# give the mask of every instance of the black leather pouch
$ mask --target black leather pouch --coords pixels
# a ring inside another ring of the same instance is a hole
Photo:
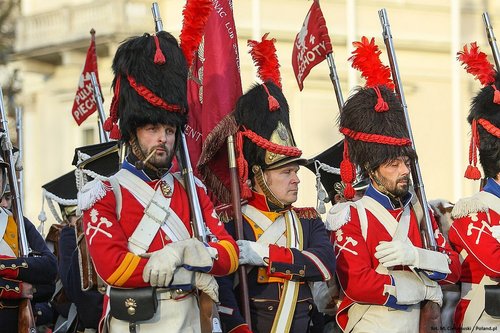
[[[132,323],[148,320],[152,318],[157,310],[158,302],[156,294],[156,288],[147,287],[145,288],[128,289],[112,288],[110,290],[110,314],[114,318]]]
[[[493,318],[500,319],[500,285],[485,285],[485,312]]]

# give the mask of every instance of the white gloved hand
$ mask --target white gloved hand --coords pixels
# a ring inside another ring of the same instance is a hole
[[[395,286],[397,303],[403,305],[409,305],[416,304],[424,300],[429,300],[435,302],[441,306],[443,297],[441,288],[437,282],[433,281],[422,275],[418,276],[413,271],[391,271],[390,274],[394,281]]]
[[[192,267],[211,268],[213,264],[212,256],[208,248],[201,242],[193,237],[188,239],[179,241],[168,244],[162,249],[154,252],[141,255],[144,258],[149,258],[148,262],[144,268],[143,273],[143,278],[146,283],[149,282],[152,286],[156,286],[160,287],[169,285],[172,279],[173,274],[177,267],[184,265]]]
[[[492,226],[491,228],[491,232],[493,237],[496,238],[497,241],[500,242],[500,225],[495,225],[497,226]]]
[[[195,286],[198,290],[202,291],[210,297],[215,303],[219,303],[219,298],[218,285],[213,275],[205,273],[199,272],[195,272]]]
[[[239,248],[239,265],[247,264],[257,266],[263,266],[267,265],[263,259],[269,257],[269,246],[261,244],[256,242],[244,240],[238,240],[236,242]]]
[[[400,265],[415,266],[417,262],[418,256],[417,250],[407,237],[404,241],[399,240],[395,240],[388,242],[383,241],[375,248],[376,252],[374,255],[384,267],[391,267]]]
[[[175,269],[182,264],[182,259],[181,257],[182,253],[178,253],[178,250],[168,244],[162,249],[154,252],[145,254],[140,257],[150,258],[149,259],[143,270],[143,279],[146,283],[150,283],[154,287],[165,287],[169,285],[172,279]]]

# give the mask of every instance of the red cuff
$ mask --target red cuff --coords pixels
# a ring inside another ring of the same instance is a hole
[[[293,263],[293,255],[292,251],[288,248],[279,246],[273,244],[269,244],[269,262],[270,266],[273,262],[285,263],[289,264]]]
[[[20,299],[22,295],[22,282],[14,280],[8,280],[6,279],[2,282],[5,284],[0,286],[0,299]]]

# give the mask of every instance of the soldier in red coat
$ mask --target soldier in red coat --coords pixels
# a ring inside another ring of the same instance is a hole
[[[340,131],[345,135],[344,160],[341,165],[341,177],[346,184],[344,195],[349,198],[354,196],[353,182],[356,174],[353,163],[361,167],[369,176],[371,182],[362,198],[350,205],[337,221],[332,235],[337,262],[337,275],[343,295],[336,317],[337,321],[344,332],[419,332],[420,302],[427,300],[441,304],[443,295],[439,284],[456,282],[460,274],[460,265],[457,253],[452,250],[439,231],[437,224],[432,219],[432,226],[438,247],[437,252],[424,249],[420,234],[419,223],[422,212],[419,205],[415,205],[414,196],[410,191],[410,161],[417,157],[409,139],[402,106],[393,90],[394,85],[390,79],[390,70],[378,61],[379,69],[370,66],[363,74],[367,80],[367,85],[357,90],[347,101],[340,115]],[[356,44],[355,54],[365,54],[371,50],[378,55],[378,47],[363,36],[363,41]],[[353,57],[353,67],[359,68],[366,64],[366,59]]]
[[[224,275],[234,272],[238,265],[238,247],[219,220],[202,183],[196,180],[196,190],[201,208],[201,214],[211,241],[204,243],[193,237],[192,220],[187,191],[181,174],[172,172],[172,162],[180,144],[180,136],[187,119],[187,106],[186,85],[188,72],[185,59],[174,37],[165,31],[153,35],[145,35],[128,39],[117,50],[112,66],[115,76],[113,83],[115,95],[112,102],[111,115],[105,126],[116,138],[118,118],[121,141],[130,149],[120,171],[105,181],[95,180],[87,184],[79,193],[79,206],[83,212],[83,220],[88,247],[98,274],[109,287],[104,307],[105,325],[111,332],[140,331],[147,332],[200,332],[200,314],[198,308],[196,291],[200,290],[209,295],[214,301],[218,301],[218,287],[213,275]]]
[[[476,165],[476,150],[479,150],[479,159],[483,169],[486,182],[481,191],[470,197],[459,200],[452,210],[452,217],[454,221],[449,231],[449,240],[460,254],[462,263],[461,290],[461,298],[455,312],[455,320],[454,325],[457,332],[493,331],[500,328],[500,168],[500,101],[497,95],[500,82],[498,72],[493,69],[493,65],[488,63],[486,54],[479,52],[483,60],[481,82],[484,86],[474,99],[467,119],[472,128],[470,156],[470,164],[467,169],[465,177],[478,180],[482,176]],[[470,56],[477,60],[478,49],[474,42],[470,51],[466,48],[460,53],[459,59],[467,65],[467,71],[473,74],[477,74],[476,60],[470,66],[468,60]]]

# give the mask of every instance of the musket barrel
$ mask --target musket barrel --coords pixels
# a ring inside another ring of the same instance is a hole
[[[494,34],[493,28],[491,24],[488,12],[484,12],[482,16],[484,22],[487,35],[489,43],[491,47],[492,52],[494,59],[497,72],[498,71],[500,71],[500,53],[496,42],[496,38]]]
[[[415,143],[411,127],[408,110],[401,81],[394,47],[392,39],[392,35],[386,10],[385,8],[378,11],[383,33],[382,33],[388,54],[393,79],[395,86],[396,92],[400,99],[403,109],[406,123],[410,140],[411,140],[413,149],[416,151]],[[425,232],[422,234],[425,247],[432,250],[437,250],[437,244],[434,237],[431,219],[428,208],[423,181],[419,164],[416,158],[412,163],[411,169],[415,192],[421,204],[424,217],[422,222],[424,223]]]
[[[19,244],[20,256],[25,257],[29,256],[29,249],[24,222],[24,217],[22,213],[22,208],[17,179],[15,172],[15,162],[12,150],[12,145],[9,131],[7,118],[3,103],[3,94],[0,86],[0,113],[3,132],[2,149],[5,162],[9,164],[8,173],[9,183],[11,187],[11,193],[13,196],[13,203],[12,212],[17,223],[19,234]]]
[[[340,82],[337,72],[334,60],[333,55],[332,53],[328,53],[326,57],[327,61],[330,71],[330,78],[334,87],[335,95],[336,95],[337,103],[339,108],[339,112],[341,112],[343,107],[344,103]]]
[[[155,3],[152,3],[152,13],[154,20],[155,24],[155,28],[156,32],[162,31],[163,30],[163,26],[159,10],[159,7],[157,2],[153,2]]]

